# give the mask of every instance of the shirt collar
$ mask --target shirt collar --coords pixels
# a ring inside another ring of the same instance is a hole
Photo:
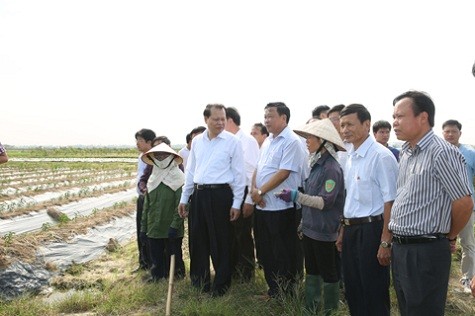
[[[277,137],[274,137],[274,134],[270,134],[270,140],[273,140],[275,138],[280,138],[278,137],[287,138],[289,134],[290,136],[291,130],[289,127],[290,126],[286,126],[279,134]]]
[[[406,152],[411,155],[411,154],[416,152],[420,150],[421,151],[427,148],[433,139],[435,134],[434,133],[432,129],[430,129],[418,142],[414,148],[411,148],[409,142],[405,142],[402,147],[402,152]]]
[[[375,142],[375,141],[368,133],[368,136],[364,142],[355,150],[353,146],[348,154],[352,155],[357,155],[361,157],[365,157],[369,149]]]

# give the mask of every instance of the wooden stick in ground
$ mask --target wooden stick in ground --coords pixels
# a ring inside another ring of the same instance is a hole
[[[171,303],[173,287],[174,276],[175,264],[175,255],[173,254],[170,259],[169,281],[168,288],[168,292],[166,306],[166,316],[170,316],[171,314]]]

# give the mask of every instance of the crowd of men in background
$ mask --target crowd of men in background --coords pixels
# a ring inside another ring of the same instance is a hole
[[[435,106],[428,94],[418,91],[408,91],[393,99],[393,123],[381,120],[371,123],[371,115],[365,106],[358,104],[316,107],[307,123],[293,131],[289,126],[290,110],[283,102],[268,103],[264,108],[264,123],[254,123],[250,134],[240,128],[241,117],[237,109],[219,104],[208,104],[203,111],[205,125],[192,130],[186,137],[186,146],[177,153],[170,150],[170,142],[154,143],[157,138],[153,130],[143,129],[135,134],[137,147],[141,153],[138,170],[137,230],[139,269],[150,270],[152,283],[166,277],[170,254],[180,254],[178,278],[185,274],[181,251],[185,217],[188,219],[191,285],[215,297],[225,295],[233,280],[247,282],[253,279],[257,265],[262,267],[269,290],[259,298],[267,300],[295,294],[295,286],[305,274],[305,309],[310,312],[321,310],[328,314],[338,311],[338,284],[343,280],[345,296],[351,315],[390,315],[389,287],[391,273],[401,315],[443,315],[447,296],[451,259],[458,236],[462,247],[462,286],[468,293],[475,273],[475,241],[473,231],[473,178],[475,171],[475,150],[459,143],[462,126],[457,120],[447,120],[442,126],[443,138],[434,135]],[[165,223],[159,233],[146,230],[154,223],[143,219],[157,218]],[[388,145],[389,137],[392,127],[397,138],[404,143],[400,150]],[[161,195],[166,195],[171,202],[162,202]],[[215,272],[213,279],[210,268],[210,257]],[[161,192],[152,196],[150,192],[159,188]]]

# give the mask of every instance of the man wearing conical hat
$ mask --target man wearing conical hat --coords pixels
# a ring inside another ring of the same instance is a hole
[[[323,289],[323,308],[326,313],[334,312],[338,309],[339,295],[339,275],[336,260],[337,251],[335,245],[344,205],[345,194],[343,172],[338,161],[337,150],[344,150],[344,145],[338,132],[328,118],[311,122],[293,132],[305,138],[310,155],[309,159],[310,173],[304,184],[304,193],[300,193],[296,188],[286,189],[275,195],[285,201],[299,202],[302,206],[302,227],[306,274],[305,281],[305,304],[307,311],[314,313],[319,309]]]

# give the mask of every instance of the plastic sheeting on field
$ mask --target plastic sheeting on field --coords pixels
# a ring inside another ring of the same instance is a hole
[[[55,264],[59,271],[63,271],[73,263],[84,263],[96,259],[100,256],[105,253],[107,244],[111,238],[116,239],[121,244],[126,242],[135,236],[136,230],[135,213],[133,215],[115,219],[106,224],[92,228],[84,235],[79,235],[75,237],[67,242],[57,242],[45,245],[39,248],[37,255],[38,261],[43,263],[32,265],[17,261],[4,269],[0,269],[0,297],[3,299],[10,299],[28,293],[38,293],[49,284],[49,279],[54,275],[43,267],[45,263]]]
[[[41,247],[38,252],[38,256],[47,263],[51,263],[63,270],[73,263],[84,263],[96,259],[105,252],[107,244],[111,238],[115,239],[121,244],[129,240],[136,232],[135,214],[133,215],[115,219],[104,225],[90,229],[87,234],[77,236],[67,242],[52,243]]]
[[[44,267],[21,262],[15,262],[6,268],[0,270],[0,297],[7,300],[27,293],[38,293],[44,286],[48,285],[49,279],[51,275]]]
[[[77,216],[86,216],[91,214],[95,210],[112,206],[116,203],[132,200],[137,194],[135,189],[128,189],[130,190],[109,194],[105,194],[99,197],[86,198],[79,201],[56,207],[60,211],[65,214],[70,218],[73,218]],[[15,217],[10,219],[0,219],[0,235],[2,236],[8,233],[13,233],[17,234],[30,232],[40,230],[44,224],[55,225],[56,223],[45,211],[35,212],[28,215]]]

